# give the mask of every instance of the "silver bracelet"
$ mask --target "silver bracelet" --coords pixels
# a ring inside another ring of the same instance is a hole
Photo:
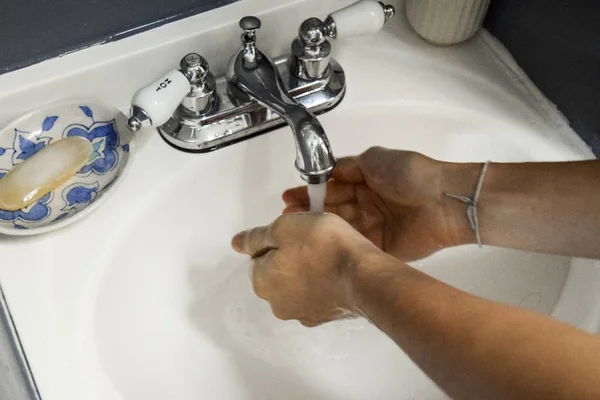
[[[478,246],[481,248],[483,246],[481,238],[478,217],[478,202],[482,188],[484,180],[490,161],[486,161],[483,165],[479,178],[474,196],[471,198],[464,196],[451,194],[449,193],[444,193],[445,196],[455,199],[459,200],[467,204],[467,216],[470,223],[471,227],[475,233]]]

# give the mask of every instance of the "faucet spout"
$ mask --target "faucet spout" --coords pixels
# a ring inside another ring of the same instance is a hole
[[[292,130],[296,146],[296,160],[295,164],[303,180],[311,184],[324,183],[329,180],[336,163],[329,141],[322,126],[314,115],[288,94],[284,87],[281,77],[273,61],[255,47],[255,30],[260,27],[260,21],[254,17],[245,17],[239,24],[246,31],[242,36],[243,47],[231,60],[228,66],[227,76],[229,83],[243,93],[279,115],[286,121]]]
[[[292,130],[294,135],[296,147],[296,159],[295,164],[298,171],[300,172],[302,179],[311,184],[326,183],[330,178],[336,163],[329,141],[322,126],[315,116],[313,115],[300,104],[296,108],[290,111],[285,119]]]

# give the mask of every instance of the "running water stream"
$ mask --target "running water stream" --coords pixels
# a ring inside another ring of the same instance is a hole
[[[326,194],[327,186],[326,182],[319,184],[308,184],[308,193],[310,201],[310,212],[324,212],[324,206]]]

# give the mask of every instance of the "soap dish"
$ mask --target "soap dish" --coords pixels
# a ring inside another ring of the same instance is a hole
[[[124,174],[133,157],[135,150],[135,138],[133,133],[126,128],[126,116],[116,108],[96,101],[78,100],[58,103],[43,107],[18,118],[0,131],[0,180],[11,170],[54,141],[73,136],[78,136],[88,139],[93,147],[93,154],[89,161],[78,173],[65,183],[30,206],[17,211],[8,211],[0,209],[0,234],[15,235],[34,235],[59,229],[79,220],[93,211]]]

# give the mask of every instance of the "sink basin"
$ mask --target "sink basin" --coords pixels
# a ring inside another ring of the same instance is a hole
[[[446,399],[444,395],[388,338],[364,320],[341,321],[308,330],[296,322],[275,320],[267,304],[253,295],[248,277],[248,258],[237,255],[228,247],[232,235],[242,229],[271,222],[282,211],[281,192],[302,183],[294,166],[295,147],[288,127],[213,152],[201,155],[184,153],[167,146],[157,132],[138,133],[136,158],[119,188],[86,220],[47,235],[17,238],[0,236],[0,281],[40,395],[45,400],[189,400],[208,399],[229,400]],[[433,48],[422,41],[401,18],[392,18],[380,34],[335,43],[334,55],[345,71],[349,89],[338,107],[320,117],[337,157],[359,153],[374,145],[419,151],[436,158],[455,161],[575,160],[592,157],[589,150],[486,32],[465,43],[452,48]],[[257,13],[263,20],[260,43],[271,56],[285,55],[301,21],[312,16],[323,16],[353,0],[246,0],[107,45],[97,46],[0,77],[0,126],[29,109],[71,98],[94,98],[126,111],[134,91],[174,66],[181,56],[195,50],[206,56],[218,76],[239,44],[238,17]],[[600,322],[600,269],[591,261],[472,246],[449,249],[412,265],[446,282],[480,296],[532,309],[597,333]]]
[[[85,343],[86,365],[93,374],[101,374],[124,399],[197,399],[200,390],[211,398],[234,399],[427,399],[446,398],[393,343],[363,319],[333,323],[309,330],[296,322],[275,320],[265,302],[253,296],[248,278],[248,259],[233,254],[228,245],[231,235],[239,229],[271,222],[283,209],[279,197],[284,188],[301,183],[293,166],[294,154],[293,138],[286,128],[207,155],[191,155],[169,152],[172,158],[169,170],[161,170],[157,188],[132,199],[138,205],[127,220],[111,228],[111,242],[94,263],[98,270],[96,283],[88,288],[89,300],[81,338]],[[546,142],[520,128],[470,112],[449,108],[394,104],[369,108],[341,107],[321,118],[338,156],[358,153],[372,145],[415,150],[440,159],[456,161],[516,161],[578,158],[573,154]],[[570,269],[571,259],[502,249],[467,246],[446,250],[412,265],[450,284],[480,296],[551,314],[558,300]],[[217,156],[228,160],[228,167],[214,171],[206,166]],[[64,263],[76,262],[77,255],[64,254]]]

